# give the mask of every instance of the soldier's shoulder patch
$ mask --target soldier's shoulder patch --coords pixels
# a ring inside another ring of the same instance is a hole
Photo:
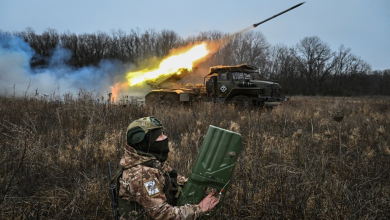
[[[154,196],[160,193],[160,192],[157,186],[156,182],[157,181],[153,179],[151,180],[150,180],[144,183],[145,188],[149,196],[153,197]]]

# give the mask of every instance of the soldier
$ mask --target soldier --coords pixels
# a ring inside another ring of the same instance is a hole
[[[118,200],[118,208],[120,219],[194,219],[198,217],[203,213],[210,211],[218,204],[219,200],[214,197],[212,193],[207,196],[197,205],[191,204],[187,204],[183,206],[175,206],[181,190],[187,179],[177,174],[176,170],[172,169],[166,161],[168,157],[169,150],[167,137],[164,133],[162,124],[154,117],[145,117],[136,120],[129,125],[127,129],[127,145],[125,148],[125,153],[119,163],[122,168],[122,175],[117,177]]]

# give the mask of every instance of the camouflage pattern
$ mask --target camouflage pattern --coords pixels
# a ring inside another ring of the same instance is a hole
[[[184,219],[196,219],[202,212],[200,206],[187,204],[183,206],[172,206],[166,202],[166,197],[164,193],[164,189],[165,179],[163,175],[165,172],[169,172],[173,169],[166,162],[162,164],[161,162],[152,158],[155,169],[142,164],[151,160],[151,158],[138,155],[134,148],[128,147],[125,150],[125,155],[121,158],[120,165],[124,168],[122,176],[120,179],[119,197],[130,202],[135,202],[142,206],[143,209],[138,211],[133,211],[130,214],[130,219],[148,219],[148,217],[152,219],[175,219],[179,220]],[[147,183],[153,183],[154,186],[153,193],[146,187]],[[185,182],[186,180],[183,176],[179,176],[178,178],[180,182]],[[122,220],[126,218],[121,217]]]
[[[145,132],[145,134],[149,132],[149,130],[157,129],[159,128],[163,128],[162,124],[156,119],[152,116],[148,117],[146,117],[140,118],[132,122],[128,127],[126,133],[132,128],[137,127],[141,127]]]

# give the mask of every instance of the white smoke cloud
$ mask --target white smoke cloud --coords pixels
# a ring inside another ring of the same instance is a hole
[[[1,93],[8,92],[8,93],[12,92],[13,88],[18,84],[26,85],[26,77],[28,82],[29,68],[29,61],[34,52],[31,49],[28,44],[24,43],[20,38],[16,38],[9,35],[0,35],[0,79]]]
[[[123,82],[125,74],[130,66],[114,60],[102,60],[97,67],[93,66],[85,67],[77,69],[66,64],[72,55],[69,50],[57,47],[48,61],[49,65],[45,68],[30,68],[30,61],[35,53],[28,43],[24,42],[22,38],[8,34],[0,33],[0,95],[17,95],[17,96],[34,94],[47,95],[55,93],[59,98],[63,94],[69,93],[76,94],[81,90],[92,92],[105,96],[111,92],[111,86],[118,82]],[[144,95],[144,92],[141,94],[134,92],[134,96]],[[131,90],[127,90],[126,92],[131,92]]]

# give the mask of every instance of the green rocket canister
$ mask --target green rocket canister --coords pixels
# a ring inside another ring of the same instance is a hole
[[[186,204],[197,204],[208,194],[211,189],[217,192],[216,196],[220,195],[220,201],[217,206],[217,210],[222,205],[224,196],[225,195],[237,161],[242,143],[241,142],[241,134],[210,125],[203,143],[194,165],[193,169],[178,201],[179,206]],[[210,216],[216,213],[212,212]]]

